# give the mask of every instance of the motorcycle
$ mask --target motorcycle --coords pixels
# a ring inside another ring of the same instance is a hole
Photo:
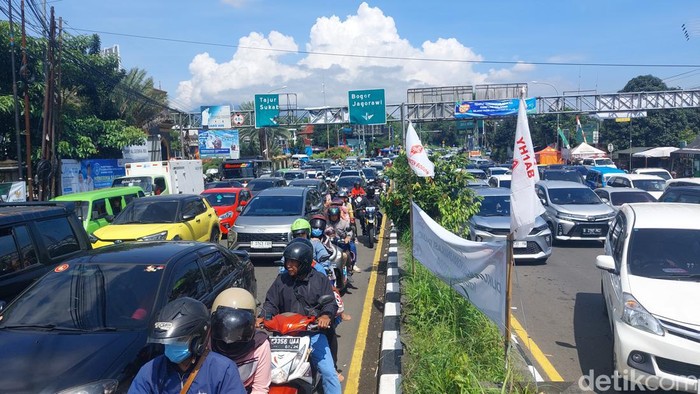
[[[369,206],[365,208],[364,216],[365,226],[365,234],[368,238],[368,246],[371,250],[374,246],[375,239],[377,235],[376,216],[376,212],[377,208],[373,206]]]
[[[289,312],[276,315],[263,321],[264,328],[271,333],[270,339],[272,372],[269,394],[311,394],[321,390],[321,377],[319,372],[313,369],[310,362],[311,346],[310,336],[320,332],[316,321],[316,314],[324,306],[331,302],[336,302],[335,296],[325,295],[319,298],[318,305],[309,312],[309,316]]]
[[[347,287],[348,283],[348,271],[343,254],[343,250],[334,242],[335,238],[335,233],[329,228],[322,242],[330,256],[326,262],[324,262],[329,279],[333,285],[339,292],[343,293]]]

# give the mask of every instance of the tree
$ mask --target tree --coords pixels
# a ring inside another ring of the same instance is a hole
[[[130,125],[138,127],[142,127],[160,114],[167,105],[167,92],[154,88],[154,83],[152,78],[147,76],[147,71],[140,69],[134,68],[128,71],[123,79],[118,83],[112,94],[112,99],[115,105],[119,118],[124,120]]]

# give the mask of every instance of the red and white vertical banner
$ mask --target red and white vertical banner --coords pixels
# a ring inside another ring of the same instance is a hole
[[[409,165],[418,177],[434,177],[434,164],[430,161],[417,133],[411,122],[409,122],[406,137],[406,153]]]

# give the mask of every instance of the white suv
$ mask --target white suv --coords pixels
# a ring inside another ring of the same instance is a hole
[[[617,187],[638,188],[646,191],[657,199],[662,195],[666,185],[666,181],[662,178],[654,175],[634,174],[616,174],[609,177],[607,181],[607,186],[612,187]]]
[[[605,244],[605,255],[596,257],[596,265],[602,272],[602,291],[613,336],[613,364],[617,377],[644,383],[651,388],[675,389],[697,392],[700,388],[697,378],[700,364],[700,316],[697,312],[700,290],[700,205],[671,203],[661,204],[624,204],[613,222]]]

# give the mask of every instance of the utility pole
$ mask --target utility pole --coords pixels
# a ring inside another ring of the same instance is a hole
[[[43,111],[42,143],[41,154],[42,160],[41,171],[37,170],[37,174],[39,183],[39,200],[42,201],[50,196],[49,188],[51,172],[51,168],[50,164],[52,160],[52,152],[49,148],[49,140],[53,146],[52,133],[54,101],[53,99],[54,91],[54,46],[56,30],[56,26],[54,14],[54,7],[51,7],[51,16],[48,34],[45,59],[45,91]],[[47,175],[47,164],[49,169]]]
[[[52,182],[50,188],[53,197],[58,195],[57,191],[60,184],[61,171],[60,160],[56,146],[56,142],[60,136],[61,114],[62,107],[61,88],[61,64],[62,42],[62,17],[59,17],[57,56],[55,72],[56,72],[56,80],[54,88],[55,94],[55,100],[56,109],[52,124],[51,143],[52,160],[51,162],[53,170]]]
[[[30,109],[28,88],[29,80],[29,72],[27,63],[26,44],[25,14],[24,7],[25,1],[21,0],[21,28],[22,38],[21,42],[22,52],[22,65],[23,75],[25,79],[24,88],[24,100],[25,122],[26,154],[27,175],[28,185],[27,183],[28,197],[28,201],[32,201],[34,199],[33,194],[33,183],[31,157],[30,121]]]
[[[13,17],[12,6],[12,0],[8,0],[9,22],[10,44],[11,64],[13,99],[14,107],[15,127],[16,149],[18,168],[18,180],[23,180],[23,173],[21,155],[20,127],[19,110],[19,103],[17,89],[15,58]]]

